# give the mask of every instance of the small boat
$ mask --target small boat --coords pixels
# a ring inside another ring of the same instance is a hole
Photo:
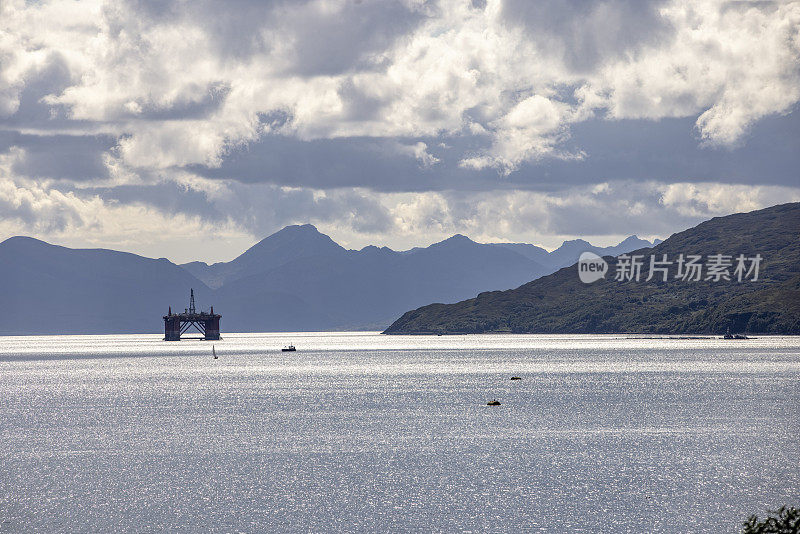
[[[282,347],[282,352],[291,352],[296,351],[296,349],[294,345],[289,345],[283,348]]]
[[[513,376],[509,379],[513,381],[516,380],[521,380],[521,377],[517,376]]]
[[[215,350],[215,346],[213,345],[212,344],[212,349],[213,359],[218,359],[218,357]]]
[[[488,406],[499,406],[502,404],[496,399],[494,399],[494,400],[487,403]]]
[[[729,340],[738,340],[749,339],[746,335],[738,334],[733,334],[731,333],[729,327],[722,339]]]

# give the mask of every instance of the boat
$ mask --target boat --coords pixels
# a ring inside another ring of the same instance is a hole
[[[499,406],[502,404],[496,399],[494,399],[494,400],[487,403],[488,406]]]
[[[218,357],[215,350],[215,346],[213,345],[212,344],[212,349],[213,359],[218,359]]]
[[[296,351],[296,349],[294,345],[289,345],[283,348],[282,347],[282,352],[291,352]]]
[[[517,376],[513,376],[509,379],[513,381],[516,380],[521,380],[521,377]]]
[[[731,333],[729,327],[722,339],[729,340],[744,340],[749,339],[746,335],[738,334],[733,334]]]

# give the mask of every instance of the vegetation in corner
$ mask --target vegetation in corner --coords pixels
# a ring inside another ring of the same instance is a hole
[[[764,520],[759,521],[757,515],[751,515],[744,524],[743,534],[800,534],[800,509],[792,507],[783,506],[778,511],[768,511],[768,515]]]

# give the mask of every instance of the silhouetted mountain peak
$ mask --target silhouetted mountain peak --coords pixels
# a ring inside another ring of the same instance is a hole
[[[28,249],[38,247],[50,247],[55,246],[38,239],[26,236],[13,236],[1,242],[0,247],[18,249]]]
[[[193,262],[183,263],[185,264],[180,264],[181,267],[190,269],[193,268],[204,268],[209,266],[210,265],[205,262],[199,261],[191,261]]]
[[[640,238],[634,234],[621,241],[617,246],[623,246],[634,245],[649,246],[653,244],[646,240]]]
[[[578,248],[585,249],[594,247],[589,242],[582,239],[574,239],[572,240],[565,240],[560,247],[559,247],[552,253],[556,253],[560,251],[573,250]]]
[[[288,225],[258,242],[232,261],[208,265],[201,262],[191,262],[183,265],[189,272],[200,279],[214,289],[221,287],[226,282],[269,271],[282,265],[306,258],[347,253],[344,249],[328,236],[320,232],[313,224]]]
[[[393,254],[396,252],[387,246],[380,247],[373,245],[367,245],[357,252],[372,254]]]
[[[270,253],[284,247],[293,248],[304,253],[322,252],[335,249],[345,250],[328,236],[320,232],[314,225],[308,224],[287,226],[258,242],[235,260],[236,261],[250,254],[265,252]]]
[[[330,240],[330,237],[320,232],[314,225],[307,224],[301,225],[289,225],[263,239],[254,246],[278,240],[304,240],[323,239]]]
[[[434,244],[430,247],[449,247],[471,245],[479,245],[466,236],[462,234],[455,234],[449,238]]]
[[[322,235],[316,227],[309,223],[305,223],[307,224],[289,225],[271,235],[288,234],[317,234]]]

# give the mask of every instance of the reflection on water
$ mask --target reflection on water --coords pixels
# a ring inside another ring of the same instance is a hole
[[[219,360],[213,360],[209,341],[162,342],[159,336],[64,336],[0,338],[0,531],[52,530],[57,531],[325,531],[421,531],[738,532],[746,516],[800,500],[800,392],[800,338],[768,337],[746,341],[630,339],[624,336],[384,336],[368,333],[302,333],[294,334],[229,334],[215,345]],[[292,343],[299,352],[282,354],[280,347]],[[500,407],[485,406],[493,397],[503,401]]]

